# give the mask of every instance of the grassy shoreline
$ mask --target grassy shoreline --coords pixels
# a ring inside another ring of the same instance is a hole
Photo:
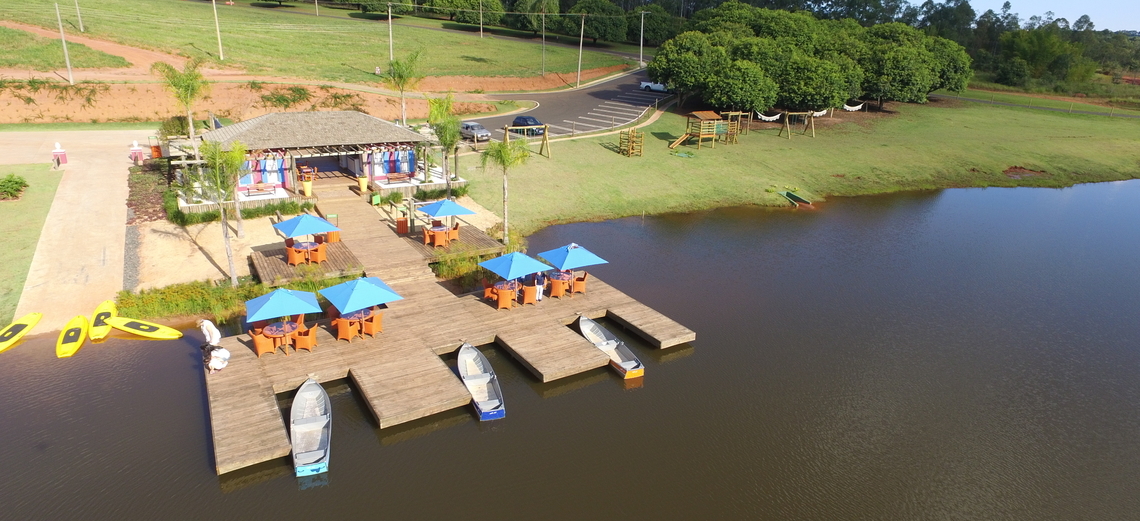
[[[56,190],[64,172],[51,170],[49,164],[32,164],[28,165],[0,165],[0,177],[15,174],[26,179],[29,185],[20,200],[0,202],[0,218],[7,224],[10,231],[6,239],[7,259],[0,273],[0,322],[6,324],[11,322],[20,298],[44,223],[53,201]]]
[[[666,145],[683,133],[685,117],[670,112],[645,128],[645,157],[628,158],[616,153],[617,135],[603,136],[553,143],[553,159],[537,156],[510,173],[511,225],[527,235],[548,225],[744,205],[788,206],[776,192],[791,186],[810,199],[957,187],[1018,186],[1061,187],[1081,183],[1140,178],[1140,164],[1134,156],[1139,121],[941,100],[927,105],[887,104],[888,114],[838,114],[834,120],[817,122],[817,139],[796,134],[792,140],[776,136],[777,126],[740,136],[739,144],[697,148],[686,144],[676,150],[693,153],[691,159],[673,155]],[[462,157],[460,173],[473,182],[470,195],[485,207],[497,212],[502,208],[501,171],[480,169],[478,155]],[[1002,172],[1016,166],[1043,173],[1013,177]]]

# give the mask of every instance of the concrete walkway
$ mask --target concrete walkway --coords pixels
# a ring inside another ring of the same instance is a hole
[[[120,131],[80,131],[0,132],[0,162],[7,164],[48,163],[56,141],[67,151],[68,163],[41,233],[15,316],[37,311],[45,314],[36,332],[59,330],[75,315],[90,315],[101,301],[113,298],[123,287],[127,185],[128,153],[132,139],[144,144],[153,131],[141,130]]]

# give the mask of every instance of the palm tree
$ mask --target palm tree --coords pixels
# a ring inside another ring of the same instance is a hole
[[[237,182],[242,173],[246,155],[246,149],[243,143],[237,142],[232,143],[229,150],[224,150],[218,142],[207,142],[202,145],[201,150],[205,168],[198,169],[188,176],[180,188],[183,193],[196,191],[203,199],[218,202],[221,221],[224,244],[228,262],[230,283],[234,287],[238,285],[233,253],[230,240],[226,202],[236,197],[236,188]],[[233,212],[241,213],[235,201]]]
[[[449,155],[455,152],[461,137],[459,132],[460,122],[459,118],[452,114],[453,96],[449,93],[446,97],[429,99],[429,115],[428,122],[431,126],[442,149],[443,155],[443,171],[445,179],[448,199],[452,195],[450,182],[451,176],[449,165]]]
[[[195,160],[199,156],[194,127],[193,105],[209,91],[210,83],[199,70],[202,61],[197,58],[192,58],[185,64],[183,70],[179,71],[172,66],[164,62],[156,62],[151,66],[151,71],[162,76],[166,87],[174,96],[179,103],[185,108],[189,130],[189,138],[194,151]]]
[[[481,155],[481,164],[485,168],[489,162],[499,166],[503,169],[503,243],[509,245],[508,224],[508,169],[524,164],[530,158],[530,152],[526,139],[515,139],[517,140],[493,142],[489,143]]]
[[[414,89],[423,78],[419,71],[418,62],[422,52],[417,50],[408,55],[404,60],[390,60],[388,73],[382,76],[382,82],[389,87],[399,91],[401,106],[401,121],[403,125],[407,126],[406,105],[404,96],[406,91]]]

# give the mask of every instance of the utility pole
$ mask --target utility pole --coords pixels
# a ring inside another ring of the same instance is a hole
[[[77,16],[79,24],[79,27],[81,32],[85,32],[85,31],[81,15],[80,6],[79,8],[78,0],[75,0],[75,4],[77,12]]]
[[[392,17],[391,8],[392,4],[388,2],[387,6],[388,12],[388,28],[389,32],[388,36],[389,42],[389,60],[390,62],[394,61],[393,41],[392,34]]]
[[[57,22],[59,27],[68,75],[68,80],[70,85],[74,85],[74,83],[70,61],[65,37],[58,4],[55,4],[55,7],[57,15]]]
[[[543,9],[541,19],[542,41],[542,76],[545,76],[545,11],[546,6],[544,1],[543,5]]]
[[[480,38],[483,39],[483,4],[482,0],[479,0],[479,18],[480,34]]]
[[[584,29],[584,23],[586,15],[587,14],[583,13],[581,18],[579,50],[577,72],[577,76],[576,87],[580,87],[581,73],[581,65],[583,49]]]
[[[649,12],[643,11],[640,12],[641,18],[641,25],[639,41],[639,59],[638,61],[639,67],[646,67],[643,58],[644,27],[645,16]]]
[[[318,0],[314,0],[314,4],[316,12],[316,16],[319,16],[319,7]]]
[[[220,33],[220,26],[217,13],[216,6],[216,0],[211,0],[215,20],[216,32],[218,42],[219,52],[219,59],[224,62],[224,55]]]

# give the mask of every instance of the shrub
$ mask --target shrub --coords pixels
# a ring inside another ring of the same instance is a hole
[[[26,180],[22,177],[10,173],[9,175],[0,180],[0,199],[18,199],[24,190],[29,186]]]
[[[221,220],[219,211],[193,212],[183,212],[178,205],[178,194],[171,189],[163,193],[163,205],[169,221],[180,226],[185,226]],[[241,210],[243,218],[249,219],[273,215],[278,212],[284,215],[295,215],[313,208],[313,204],[308,202],[300,204],[294,201],[283,201],[279,203],[269,204],[254,208],[245,208]]]

